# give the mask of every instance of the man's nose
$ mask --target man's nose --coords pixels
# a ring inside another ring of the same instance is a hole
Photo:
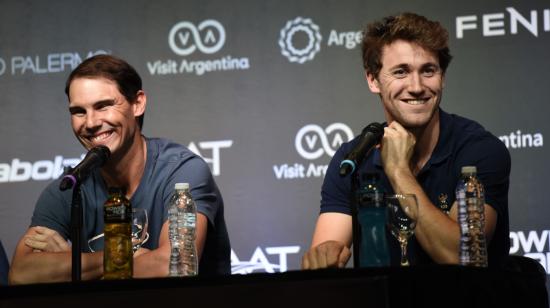
[[[422,93],[424,89],[423,87],[423,83],[422,78],[419,73],[412,73],[410,76],[409,88],[409,92],[416,94]]]
[[[95,130],[99,127],[101,127],[101,119],[100,119],[98,114],[93,111],[86,113],[86,129],[89,130]]]

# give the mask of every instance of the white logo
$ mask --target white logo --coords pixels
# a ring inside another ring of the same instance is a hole
[[[527,233],[523,231],[513,232],[509,233],[511,247],[509,253],[512,254],[519,254],[521,250],[524,256],[538,260],[545,269],[550,275],[550,230],[544,230],[541,232],[537,232],[532,230]]]
[[[314,58],[315,54],[320,51],[320,45],[322,38],[318,26],[312,22],[309,18],[305,19],[301,17],[298,17],[293,20],[287,22],[284,28],[280,32],[279,44],[282,54],[288,58],[290,62],[297,62],[301,64]],[[300,49],[296,48],[293,42],[294,35],[298,32],[304,32],[307,36],[307,43],[305,47]]]
[[[522,133],[520,129],[515,132],[512,132],[508,135],[499,136],[499,139],[504,143],[507,148],[517,149],[518,148],[543,147],[543,137],[542,133],[536,133],[532,134],[528,133]]]
[[[331,157],[334,155],[335,151],[343,142],[353,140],[353,132],[348,126],[342,123],[333,123],[324,130],[319,126],[315,124],[310,124],[305,126],[299,130],[295,138],[295,146],[298,153],[304,158],[309,160],[313,160],[318,158],[325,154]],[[332,141],[329,141],[329,136],[332,136]],[[342,133],[346,138],[342,137]],[[304,142],[306,147],[304,149]]]
[[[84,154],[79,158],[64,158],[60,155],[56,155],[53,161],[47,160],[40,160],[33,163],[31,162],[23,161],[18,158],[14,158],[11,162],[11,164],[4,163],[0,163],[0,183],[9,182],[22,182],[31,180],[39,181],[55,179],[61,175],[65,166],[75,166],[84,158]]]
[[[301,128],[296,135],[295,140],[295,147],[297,152],[305,159],[310,160],[314,160],[319,158],[325,154],[331,158],[340,145],[345,142],[353,139],[353,132],[348,126],[342,123],[332,123],[325,129],[315,124],[309,124]],[[329,164],[319,164],[312,162],[305,164],[301,162],[295,162],[291,163],[285,163],[277,165],[273,165],[273,171],[277,180],[290,180],[312,178],[320,178],[325,176]]]
[[[213,19],[209,19],[202,22],[196,27],[191,22],[185,21],[180,22],[173,26],[168,36],[169,45],[173,52],[181,56],[186,56],[191,54],[198,48],[202,53],[209,54],[213,54],[221,49],[225,42],[225,30],[221,23]],[[201,37],[201,32],[202,30],[205,36]],[[190,40],[190,36],[192,36],[192,40]]]
[[[509,23],[509,33],[514,35],[518,34],[518,25],[520,24],[525,30],[537,38],[540,32],[550,32],[550,9],[546,9],[540,12],[542,22],[539,23],[539,13],[535,10],[531,10],[529,15],[525,16],[521,14],[513,7],[505,7],[509,17],[507,20],[505,18],[505,13],[500,13],[482,14],[482,37],[501,36],[506,35],[506,21]],[[459,39],[463,39],[465,30],[474,30],[478,29],[478,18],[476,15],[456,16],[456,37]]]
[[[212,158],[207,158],[203,156],[193,141],[187,146],[191,151],[200,156],[204,159],[206,163],[212,164],[212,174],[215,176],[219,176],[221,172],[221,168],[220,149],[223,148],[228,148],[232,146],[233,140],[222,140],[218,141],[211,141],[199,142],[199,147],[203,150],[212,150]]]
[[[240,261],[235,252],[231,249],[231,267],[232,274],[248,274],[257,271],[266,272],[268,273],[283,272],[287,271],[288,265],[287,254],[295,254],[299,252],[300,248],[299,246],[282,246],[280,247],[269,247],[265,248],[265,252],[269,255],[279,255],[277,262],[270,262],[265,254],[260,247],[256,247],[254,252],[249,261]]]

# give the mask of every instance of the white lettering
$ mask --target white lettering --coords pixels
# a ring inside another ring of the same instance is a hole
[[[246,274],[251,273],[257,270],[262,270],[269,273],[273,273],[277,270],[280,272],[284,272],[288,270],[288,256],[291,254],[297,254],[300,250],[300,246],[290,246],[270,247],[264,248],[268,255],[273,256],[273,255],[278,256],[278,262],[268,262],[270,261],[259,246],[255,248],[255,249],[249,261],[241,261],[233,250],[231,250],[231,265],[233,274]]]
[[[512,7],[507,7],[506,9],[510,14],[510,30],[512,34],[517,34],[517,26],[519,22],[530,32],[536,37],[538,36],[537,17],[537,13],[535,10],[531,10],[531,22],[528,22],[526,18],[525,18],[516,10]]]
[[[505,18],[503,13],[498,13],[496,14],[489,14],[483,15],[483,35],[486,36],[500,36],[505,34],[505,30],[503,29],[504,25],[504,21],[501,19]]]
[[[173,60],[168,60],[164,62],[158,60],[154,62],[147,62],[147,66],[151,75],[160,75],[177,74],[178,72],[177,66],[177,62]]]
[[[477,29],[477,25],[475,22],[477,21],[477,17],[475,15],[471,15],[469,16],[460,16],[456,18],[456,35],[458,39],[462,39],[464,34],[464,30],[472,30]]]
[[[6,65],[5,61],[1,58],[0,59],[0,76],[3,75],[6,69]]]
[[[199,146],[204,150],[212,150],[212,158],[207,158],[203,156],[193,141],[188,146],[189,150],[202,157],[205,161],[207,163],[211,164],[212,174],[215,176],[219,176],[221,173],[221,168],[220,149],[224,148],[228,148],[232,146],[233,142],[232,140],[223,140],[219,141],[213,141],[199,142]]]
[[[515,35],[518,33],[518,24],[520,24],[531,34],[535,37],[539,36],[540,32],[550,32],[550,9],[545,9],[540,12],[541,17],[537,11],[538,10],[531,10],[528,18],[521,14],[514,7],[506,7],[505,9],[508,14],[503,13],[483,14],[482,17],[482,36],[486,37],[495,36],[501,36],[506,34],[506,22],[509,22],[510,34]],[[467,16],[460,16],[456,17],[456,37],[459,39],[463,39],[465,30],[473,30],[478,28],[477,16],[473,15],[469,15]],[[542,18],[540,24],[538,19]],[[508,20],[506,20],[506,15],[508,15]]]
[[[279,271],[282,272],[286,272],[287,270],[287,255],[293,253],[298,253],[301,247],[297,246],[284,246],[282,247],[270,247],[266,248],[266,252],[271,255],[279,255]]]
[[[0,183],[11,182],[20,182],[32,180],[39,181],[54,179],[58,178],[63,172],[64,166],[76,166],[85,156],[83,153],[80,158],[75,158],[63,159],[63,157],[59,155],[55,156],[54,161],[46,160],[40,160],[33,163],[24,161],[17,158],[14,158],[10,164],[0,163]]]
[[[530,133],[522,133],[520,129],[515,132],[512,132],[508,135],[499,136],[499,139],[505,144],[507,148],[517,149],[518,148],[543,147],[544,143],[543,142],[543,135],[540,133],[528,134]]]

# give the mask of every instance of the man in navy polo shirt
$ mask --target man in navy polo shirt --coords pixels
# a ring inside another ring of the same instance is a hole
[[[477,167],[478,175],[485,188],[485,232],[488,243],[489,265],[497,265],[509,251],[509,230],[507,197],[511,162],[509,154],[502,142],[476,122],[444,112],[440,107],[446,69],[452,58],[448,46],[448,32],[438,23],[412,13],[394,15],[369,25],[363,39],[363,60],[369,89],[380,96],[387,123],[380,146],[369,153],[357,173],[376,172],[380,174],[382,188],[389,193],[411,193],[416,195],[419,206],[415,236],[410,240],[409,251],[411,264],[441,263],[454,264],[458,263],[460,236],[454,190],[459,179],[462,166],[472,165]],[[351,186],[350,177],[342,178],[338,175],[340,161],[360,142],[357,138],[339,148],[329,165],[322,189],[321,213],[318,219],[310,250],[305,253],[301,264],[304,269],[345,266],[350,257],[350,247],[352,243],[352,220],[349,199]],[[399,249],[397,245],[390,245],[392,264],[399,264]]]

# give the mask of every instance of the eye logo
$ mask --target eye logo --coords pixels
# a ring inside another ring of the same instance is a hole
[[[335,154],[336,149],[344,142],[349,141],[353,139],[353,132],[348,126],[342,123],[333,123],[323,130],[324,129],[315,124],[310,124],[303,127],[299,130],[295,138],[295,146],[298,153],[304,158],[309,160],[313,160],[321,157],[324,153],[331,157]],[[333,139],[329,143],[329,138]],[[304,142],[306,147],[304,149]]]
[[[300,64],[313,59],[316,53],[320,51],[320,45],[322,38],[318,26],[312,22],[309,18],[305,19],[301,17],[298,17],[293,20],[287,22],[284,28],[280,32],[279,44],[282,54],[289,59],[290,62],[296,62]],[[297,49],[293,42],[294,35],[300,32],[306,33],[307,38],[307,42],[306,46],[300,49]]]
[[[168,36],[169,45],[173,52],[181,56],[186,56],[192,54],[197,49],[203,53],[208,54],[212,54],[220,50],[224,44],[226,37],[225,30],[221,23],[212,19],[202,21],[196,28],[193,23],[186,21],[180,22],[173,26]]]

